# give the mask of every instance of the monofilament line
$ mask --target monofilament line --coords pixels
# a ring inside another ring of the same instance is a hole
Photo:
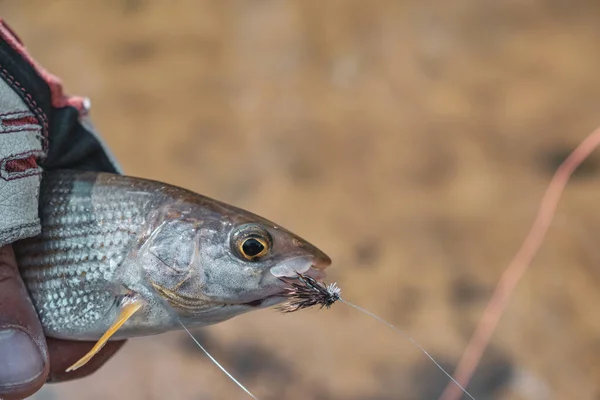
[[[418,342],[409,335],[400,329],[376,315],[358,306],[351,303],[340,297],[338,300],[368,315],[394,330],[402,335],[410,341],[422,351],[443,373],[453,382],[472,400],[476,400],[473,396],[442,367]]]
[[[181,320],[177,319],[183,328],[196,344],[211,360],[216,365],[234,382],[252,398],[258,400],[251,392],[238,381],[206,350],[186,327]]]

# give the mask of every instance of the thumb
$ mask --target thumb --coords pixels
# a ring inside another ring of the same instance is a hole
[[[21,399],[30,396],[42,387],[47,377],[49,369],[48,352],[41,325],[18,270],[11,244],[0,247],[0,399]]]

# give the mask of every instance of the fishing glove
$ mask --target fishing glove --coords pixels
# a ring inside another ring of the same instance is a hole
[[[66,96],[62,91],[61,82],[35,62],[27,52],[20,40],[4,21],[0,19],[0,251],[0,399],[20,399],[32,395],[45,383],[77,378],[90,374],[98,368],[119,349],[123,342],[109,343],[87,366],[65,375],[64,370],[90,350],[94,343],[65,341],[45,338],[37,315],[19,274],[11,244],[18,240],[39,234],[38,199],[42,171],[63,168],[120,173],[120,169],[95,131],[89,119],[89,101],[83,98]]]

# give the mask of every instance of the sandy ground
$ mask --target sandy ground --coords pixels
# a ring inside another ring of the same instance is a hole
[[[464,349],[496,281],[524,237],[546,185],[559,161],[599,123],[600,96],[598,39],[600,3],[594,1],[540,0],[424,2],[420,1],[274,1],[183,1],[97,0],[91,1],[1,0],[2,14],[46,67],[63,78],[68,93],[90,96],[94,120],[128,174],[163,180],[244,207],[276,221],[323,248],[334,260],[329,276],[340,284],[347,298],[389,319],[412,335],[451,369]],[[595,305],[600,299],[600,251],[594,239],[600,231],[599,157],[595,156],[579,173],[560,204],[558,216],[539,256],[521,283],[495,335],[471,389],[477,399],[598,399],[600,395],[600,319]],[[447,379],[408,341],[341,304],[328,311],[308,311],[283,317],[267,309],[198,332],[206,347],[261,399],[436,399]],[[181,332],[130,341],[120,354],[93,376],[80,381],[46,387],[34,399],[247,399]]]

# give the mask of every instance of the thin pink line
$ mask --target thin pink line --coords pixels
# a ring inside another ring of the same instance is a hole
[[[502,275],[499,282],[476,330],[467,346],[454,375],[455,379],[466,388],[482,356],[515,288],[542,244],[554,216],[561,195],[575,169],[600,145],[600,128],[597,128],[579,145],[559,167],[552,179],[541,202],[536,218],[528,235],[516,255]],[[462,391],[454,383],[450,382],[441,395],[440,400],[457,400],[462,395]]]

